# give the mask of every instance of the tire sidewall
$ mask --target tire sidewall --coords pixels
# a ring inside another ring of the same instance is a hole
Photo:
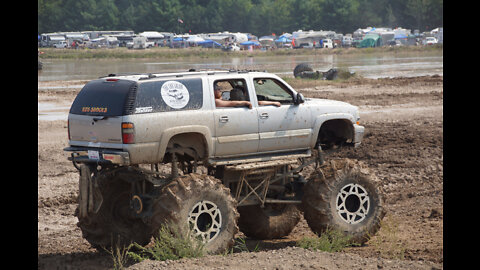
[[[151,231],[157,236],[162,225],[174,226],[184,235],[188,234],[189,226],[189,215],[196,204],[202,201],[208,201],[214,203],[220,212],[221,216],[220,232],[215,238],[205,244],[205,251],[214,254],[223,252],[233,246],[234,242],[234,237],[238,230],[237,222],[239,215],[236,208],[236,201],[231,197],[229,189],[223,186],[221,181],[211,176],[203,175],[193,173],[187,175],[181,176],[174,180],[162,189],[161,193],[155,200],[152,217],[149,222]]]
[[[380,182],[364,165],[355,161],[345,160],[346,161],[338,160],[330,164],[323,167],[321,172],[314,172],[304,188],[305,194],[302,200],[302,208],[307,223],[314,233],[321,235],[327,228],[340,230],[351,237],[351,241],[360,244],[364,243],[380,229],[380,223],[385,214],[385,210],[383,206],[383,192],[380,187]],[[337,196],[342,189],[348,184],[358,184],[368,193],[370,204],[369,209],[364,219],[359,222],[354,224],[350,224],[343,219],[339,214],[336,206],[337,200]]]
[[[329,201],[331,212],[331,218],[332,224],[339,229],[353,235],[354,238],[360,234],[364,234],[366,230],[370,231],[368,228],[372,227],[378,220],[380,210],[380,197],[377,191],[377,187],[367,178],[357,175],[355,177],[351,175],[345,175],[340,181],[336,181],[331,192],[330,191]],[[337,200],[337,196],[344,187],[350,184],[357,184],[364,188],[368,194],[369,198],[369,208],[365,218],[360,222],[351,225],[341,218],[336,208]]]
[[[206,192],[200,193],[194,193],[195,195],[185,200],[181,210],[178,213],[180,220],[187,221],[189,214],[197,203],[203,201],[209,201],[215,204],[218,208],[220,212],[221,218],[221,225],[219,234],[211,241],[206,244],[206,248],[208,252],[214,252],[228,248],[225,244],[227,242],[233,237],[232,233],[236,224],[235,219],[228,201],[224,200],[221,194],[218,194],[218,190],[211,190]]]

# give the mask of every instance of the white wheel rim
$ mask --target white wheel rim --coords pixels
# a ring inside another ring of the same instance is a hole
[[[356,224],[362,222],[366,217],[368,213],[370,205],[370,199],[367,192],[365,188],[360,185],[352,183],[344,186],[340,191],[337,196],[336,203],[336,209],[338,214],[342,220],[349,224]]]
[[[193,207],[188,216],[188,221],[191,228],[195,237],[199,237],[206,243],[210,242],[217,237],[220,232],[221,228],[222,220],[222,216],[220,210],[216,204],[212,202],[208,201],[200,201]]]

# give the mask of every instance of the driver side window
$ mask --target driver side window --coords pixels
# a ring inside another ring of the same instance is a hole
[[[283,84],[278,81],[274,79],[268,78],[254,78],[254,85],[256,94],[259,101],[265,100],[270,101],[277,101],[283,104],[294,104],[294,99],[292,94]]]

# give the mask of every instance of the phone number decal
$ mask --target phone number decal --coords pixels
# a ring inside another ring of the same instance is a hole
[[[92,112],[101,113],[106,113],[108,108],[104,107],[82,107],[82,112],[90,112],[94,113]]]

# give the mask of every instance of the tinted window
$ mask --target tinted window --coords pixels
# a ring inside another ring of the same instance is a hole
[[[132,112],[134,113],[160,112],[180,110],[188,110],[201,109],[203,102],[202,81],[199,77],[198,79],[168,80],[164,81],[144,82],[138,85],[138,87],[136,99],[134,104],[136,109]]]
[[[132,81],[122,80],[107,82],[103,79],[95,80],[88,83],[84,86],[75,99],[70,110],[70,113],[83,115],[120,116],[125,114],[125,109],[129,102],[129,94],[131,90],[135,88],[136,83]]]

